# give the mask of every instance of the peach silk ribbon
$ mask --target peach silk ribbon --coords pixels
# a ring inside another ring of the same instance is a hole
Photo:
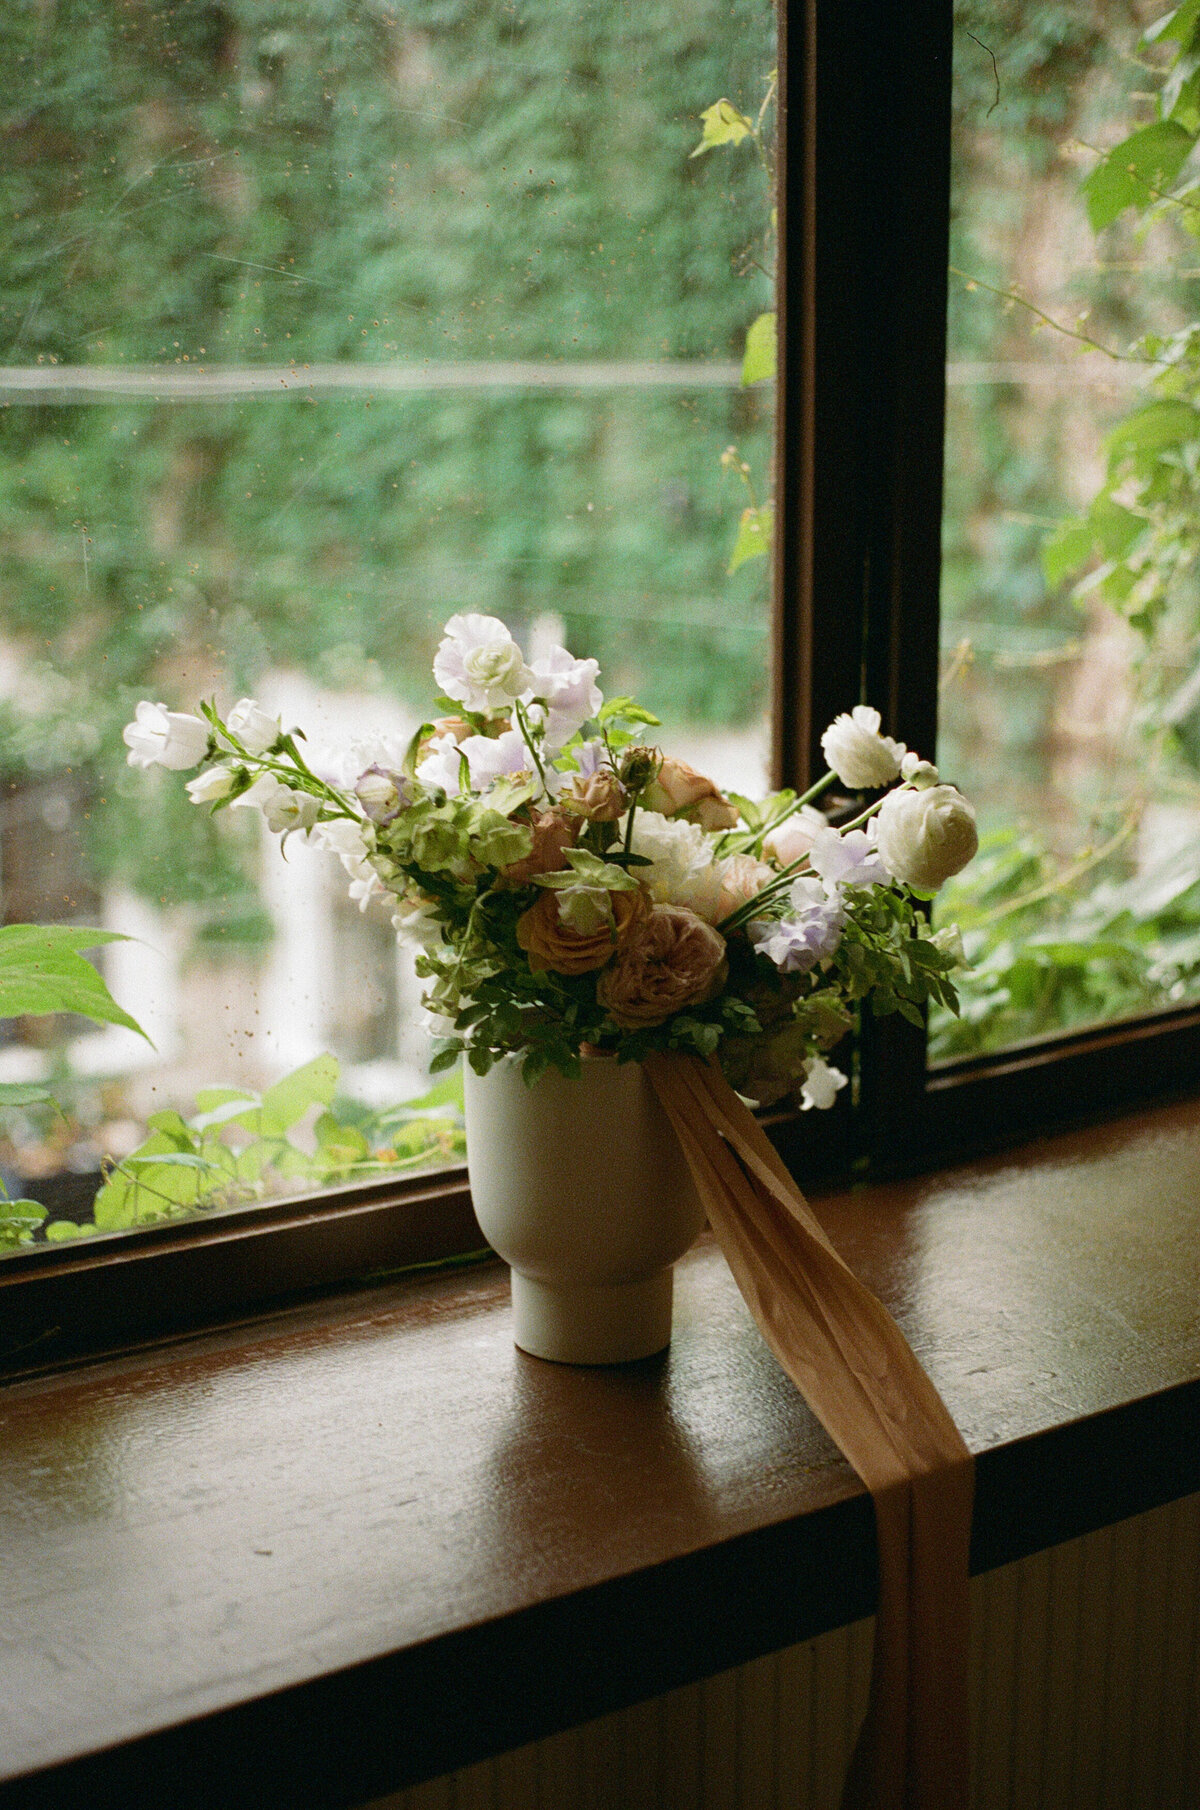
[[[842,1810],[967,1810],[969,1777],[968,1646],[968,1567],[974,1462],[938,1393],[885,1308],[838,1256],[760,1125],[714,1065],[686,1055],[655,1054],[645,1058],[645,1069],[681,1144],[714,1233],[770,1349],[873,1496],[878,1540],[879,1582],[871,1698],[842,1797]]]

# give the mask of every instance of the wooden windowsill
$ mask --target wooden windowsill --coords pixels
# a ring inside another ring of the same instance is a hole
[[[871,1508],[859,1485],[763,1347],[715,1246],[703,1240],[678,1267],[675,1342],[666,1358],[607,1372],[561,1369],[512,1350],[503,1271],[496,1264],[378,1287],[83,1368],[14,1383],[0,1392],[0,1623],[5,1661],[0,1699],[0,1806],[254,1806],[349,1805],[710,1673],[870,1612],[875,1584]],[[979,1459],[974,1563],[981,1570],[1200,1488],[1200,1105],[1189,1102],[1058,1138],[935,1176],[831,1194],[814,1203],[837,1247],[897,1316]]]

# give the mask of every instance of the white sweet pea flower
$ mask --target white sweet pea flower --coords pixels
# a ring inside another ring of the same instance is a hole
[[[885,799],[878,815],[877,851],[893,878],[926,893],[936,891],[944,882],[962,869],[978,850],[978,838],[974,809],[956,788],[941,784],[921,790],[898,789]]]
[[[404,897],[399,899],[391,920],[399,942],[405,946],[430,951],[440,946],[443,940],[441,923],[436,908],[428,899]],[[451,1020],[439,1019],[433,1014],[425,1013],[426,1019],[435,1036],[453,1035],[454,1027]]]
[[[209,743],[209,727],[203,720],[188,714],[169,711],[164,704],[143,700],[136,706],[135,719],[123,730],[123,739],[129,750],[127,761],[133,767],[146,769],[156,764],[177,772],[196,766],[203,759]]]
[[[296,831],[307,831],[317,824],[320,808],[320,800],[311,794],[294,790],[281,784],[275,793],[263,804],[263,813],[268,827],[272,832],[281,834],[286,838]]]
[[[828,890],[844,885],[858,885],[887,884],[889,871],[868,834],[860,829],[843,834],[831,827],[826,827],[815,834],[807,856],[814,872],[819,875]]]
[[[698,826],[684,819],[668,818],[656,812],[638,810],[635,816],[631,848],[633,853],[644,856],[652,865],[632,870],[648,890],[654,903],[681,905],[706,921],[714,926],[722,916],[721,897],[726,875],[727,862],[713,859],[713,839]]]
[[[368,832],[363,825],[348,818],[339,818],[317,824],[313,830],[311,840],[319,847],[337,855],[350,878],[356,881],[366,881],[375,873],[368,860],[372,851]]]
[[[951,957],[955,968],[964,968],[968,966],[961,930],[957,924],[949,924],[938,930],[930,940],[939,951]]]
[[[839,715],[821,737],[821,746],[830,769],[852,790],[877,789],[898,778],[905,745],[881,734],[881,714],[871,707],[858,705],[848,714]]]
[[[470,613],[452,617],[446,624],[444,636],[434,660],[433,673],[444,694],[475,711],[503,710],[528,693],[534,678],[508,628],[498,618]]]
[[[459,751],[467,759],[472,788],[481,792],[497,778],[535,773],[533,759],[520,731],[508,730],[496,738],[473,736],[466,738],[459,746]],[[551,781],[551,773],[547,771],[547,780]]]
[[[430,739],[424,755],[415,770],[416,779],[428,789],[444,791],[449,797],[457,796],[461,788],[461,773],[460,744],[453,733],[446,732]]]
[[[250,755],[261,755],[274,745],[282,733],[281,719],[271,716],[255,699],[243,698],[230,710],[225,725]]]
[[[287,794],[288,790],[273,773],[264,772],[242,793],[232,801],[232,809],[248,807],[256,808],[265,813],[280,792]]]
[[[533,706],[530,717],[544,724],[544,743],[551,754],[565,745],[587,720],[596,716],[603,703],[603,696],[596,683],[600,664],[594,659],[578,660],[564,648],[558,646],[532,665],[531,696],[544,701],[545,709],[540,705]]]
[[[827,1063],[820,1057],[812,1057],[805,1062],[806,1077],[801,1092],[801,1110],[829,1110],[834,1104],[838,1092],[848,1084],[848,1077],[834,1066]]]
[[[350,900],[358,904],[360,912],[365,912],[370,904],[387,896],[387,889],[377,874],[372,870],[369,875],[353,880],[347,890]]]
[[[192,802],[198,804],[216,802],[228,796],[235,782],[236,769],[227,765],[220,764],[212,767],[187,783],[185,788]]]

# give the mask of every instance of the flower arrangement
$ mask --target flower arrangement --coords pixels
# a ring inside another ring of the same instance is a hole
[[[502,621],[466,613],[448,621],[433,665],[444,715],[422,724],[407,748],[358,748],[343,775],[316,772],[299,747],[305,737],[245,698],[223,719],[209,702],[197,718],[144,701],[124,733],[131,765],[201,770],[186,785],[192,800],[212,808],[257,807],[285,845],[296,834],[340,857],[360,906],[389,901],[398,936],[418,946],[427,1009],[441,1034],[430,1068],[448,1068],[462,1051],[478,1073],[515,1051],[531,1084],[548,1066],[575,1076],[584,1051],[611,1051],[623,1062],[668,1049],[715,1057],[736,1090],[764,1106],[792,1094],[803,1108],[829,1108],[848,1078],[827,1060],[861,1003],[920,1022],[928,1000],[957,1009],[952,974],[963,958],[953,926],[931,933],[919,904],[968,862],[978,846],[972,805],[928,763],[882,733],[879,713],[862,705],[837,718],[821,740],[830,770],[801,796],[788,789],[756,801],[731,794],[646,739],[659,721],[629,697],[603,698],[597,661],[577,659],[561,646],[530,664]],[[815,805],[837,780],[850,792],[879,794],[836,828]]]

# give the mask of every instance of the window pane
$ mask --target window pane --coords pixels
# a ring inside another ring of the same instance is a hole
[[[0,268],[0,582],[4,791],[0,828],[4,920],[101,924],[134,937],[97,957],[114,993],[155,1040],[62,1018],[6,1021],[0,1080],[49,1082],[62,1108],[7,1109],[1,1158],[16,1192],[42,1183],[68,1220],[86,1219],[98,1164],[138,1147],[152,1111],[221,1104],[210,1088],[259,1089],[328,1054],[341,1066],[315,1159],[312,1121],[333,1087],[327,1064],[309,1075],[313,1099],[294,1134],[309,1154],[215,1178],[220,1202],[462,1155],[450,1081],[424,1116],[390,1110],[428,1088],[416,981],[385,914],[358,914],[337,863],[292,840],[285,863],[251,811],[210,817],[186,801],[181,775],[129,770],[120,734],[140,697],[181,709],[251,695],[305,730],[316,756],[374,734],[408,737],[432,706],[431,658],[444,620],[460,609],[496,614],[535,650],[557,642],[601,661],[605,691],[634,693],[662,718],[673,749],[746,791],[764,779],[768,695],[766,558],[728,569],[747,490],[722,452],[736,445],[757,503],[767,498],[771,383],[741,384],[746,329],[771,303],[770,182],[750,143],[694,156],[702,111],[723,95],[755,116],[774,68],[774,19],[768,0],[531,0],[525,5],[230,0],[227,5],[133,9],[107,0],[8,9],[0,30],[11,87]]]
[[[1167,123],[1144,151],[1141,179],[1128,175],[1133,152],[1104,153],[1159,118],[1158,96],[1177,44],[1141,42],[1142,28],[1163,9],[1130,0],[957,9],[952,248],[950,289],[940,766],[980,805],[981,855],[939,902],[940,917],[961,923],[976,970],[963,978],[963,1019],[934,1025],[933,1059],[969,1054],[1194,998],[1200,983],[1200,886],[1197,882],[1197,618],[1191,565],[1198,540],[1189,502],[1194,436],[1163,415],[1155,446],[1153,411],[1170,391],[1146,334],[1165,339],[1195,318],[1196,270],[1193,203],[1162,198],[1177,187],[1171,147],[1188,148],[1191,128]]]

